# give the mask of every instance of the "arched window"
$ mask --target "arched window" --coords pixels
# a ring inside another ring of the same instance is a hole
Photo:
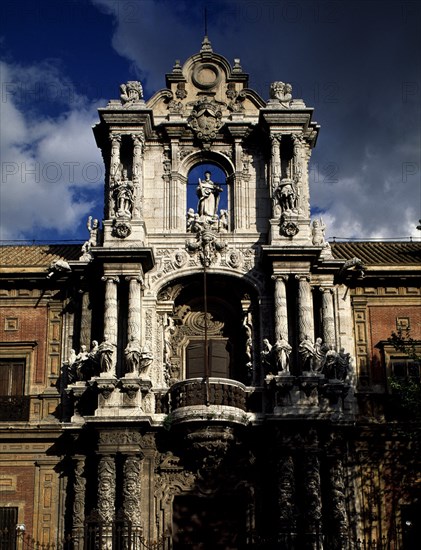
[[[187,231],[194,231],[194,223],[206,224],[212,226],[215,230],[226,231],[229,229],[229,195],[225,172],[217,165],[210,163],[202,163],[193,167],[188,174],[187,189]]]

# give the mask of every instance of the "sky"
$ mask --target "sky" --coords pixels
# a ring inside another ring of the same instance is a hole
[[[165,74],[171,71],[176,58],[182,62],[199,51],[204,34],[204,8],[207,7],[207,30],[214,51],[232,61],[239,57],[244,71],[250,74],[250,86],[267,100],[271,81],[291,82],[294,96],[315,109],[313,118],[322,126],[310,165],[310,191],[313,216],[323,216],[328,239],[397,239],[420,238],[418,227],[421,216],[421,3],[416,0],[101,0],[3,0],[0,10],[0,77],[1,81],[0,122],[0,240],[5,241],[35,240],[56,241],[86,240],[86,221],[89,214],[102,219],[104,164],[92,134],[92,127],[98,120],[97,109],[119,97],[119,84],[136,79],[142,82],[146,99],[165,86]]]

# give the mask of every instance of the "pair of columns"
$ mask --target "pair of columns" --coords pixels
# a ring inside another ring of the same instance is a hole
[[[101,278],[105,283],[104,320],[104,340],[108,341],[115,346],[117,346],[118,338],[118,284],[120,280],[118,276],[112,275],[107,275]],[[143,286],[143,280],[141,276],[133,275],[124,277],[129,282],[128,295],[127,337],[129,343],[130,341],[141,342],[141,294]],[[115,360],[113,366],[114,372],[110,373],[115,375]]]
[[[308,337],[313,340],[314,336],[313,301],[309,275],[294,275],[298,280],[298,337],[300,342]],[[275,275],[275,333],[276,339],[282,337],[287,340],[288,334],[288,321],[287,302],[286,283],[289,275]],[[333,289],[331,287],[320,287],[322,294],[322,337],[325,344],[335,346],[335,341]]]
[[[143,132],[131,135],[133,145],[132,166],[132,179],[135,192],[135,204],[133,210],[133,218],[141,218],[143,213],[142,214],[143,174],[143,162],[144,136]],[[110,184],[114,183],[118,177],[121,166],[121,134],[112,133],[110,136],[111,145],[110,158],[110,171],[109,175],[110,179]],[[108,217],[110,217],[111,211],[110,204],[109,207]]]

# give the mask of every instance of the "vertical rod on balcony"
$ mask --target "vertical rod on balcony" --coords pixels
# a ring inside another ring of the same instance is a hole
[[[207,265],[206,257],[204,263],[203,261],[204,268],[203,272],[204,278],[203,284],[204,288],[204,335],[205,339],[204,346],[204,367],[205,375],[204,379],[206,396],[206,406],[209,406],[209,374],[208,347],[208,343],[207,326],[208,322],[207,315],[207,273],[206,269]]]

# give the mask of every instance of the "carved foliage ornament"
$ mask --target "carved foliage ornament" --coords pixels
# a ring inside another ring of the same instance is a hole
[[[210,141],[216,138],[217,131],[223,126],[222,117],[221,104],[212,99],[205,97],[193,104],[193,108],[191,114],[188,119],[188,124],[196,134],[197,138],[203,141]]]

